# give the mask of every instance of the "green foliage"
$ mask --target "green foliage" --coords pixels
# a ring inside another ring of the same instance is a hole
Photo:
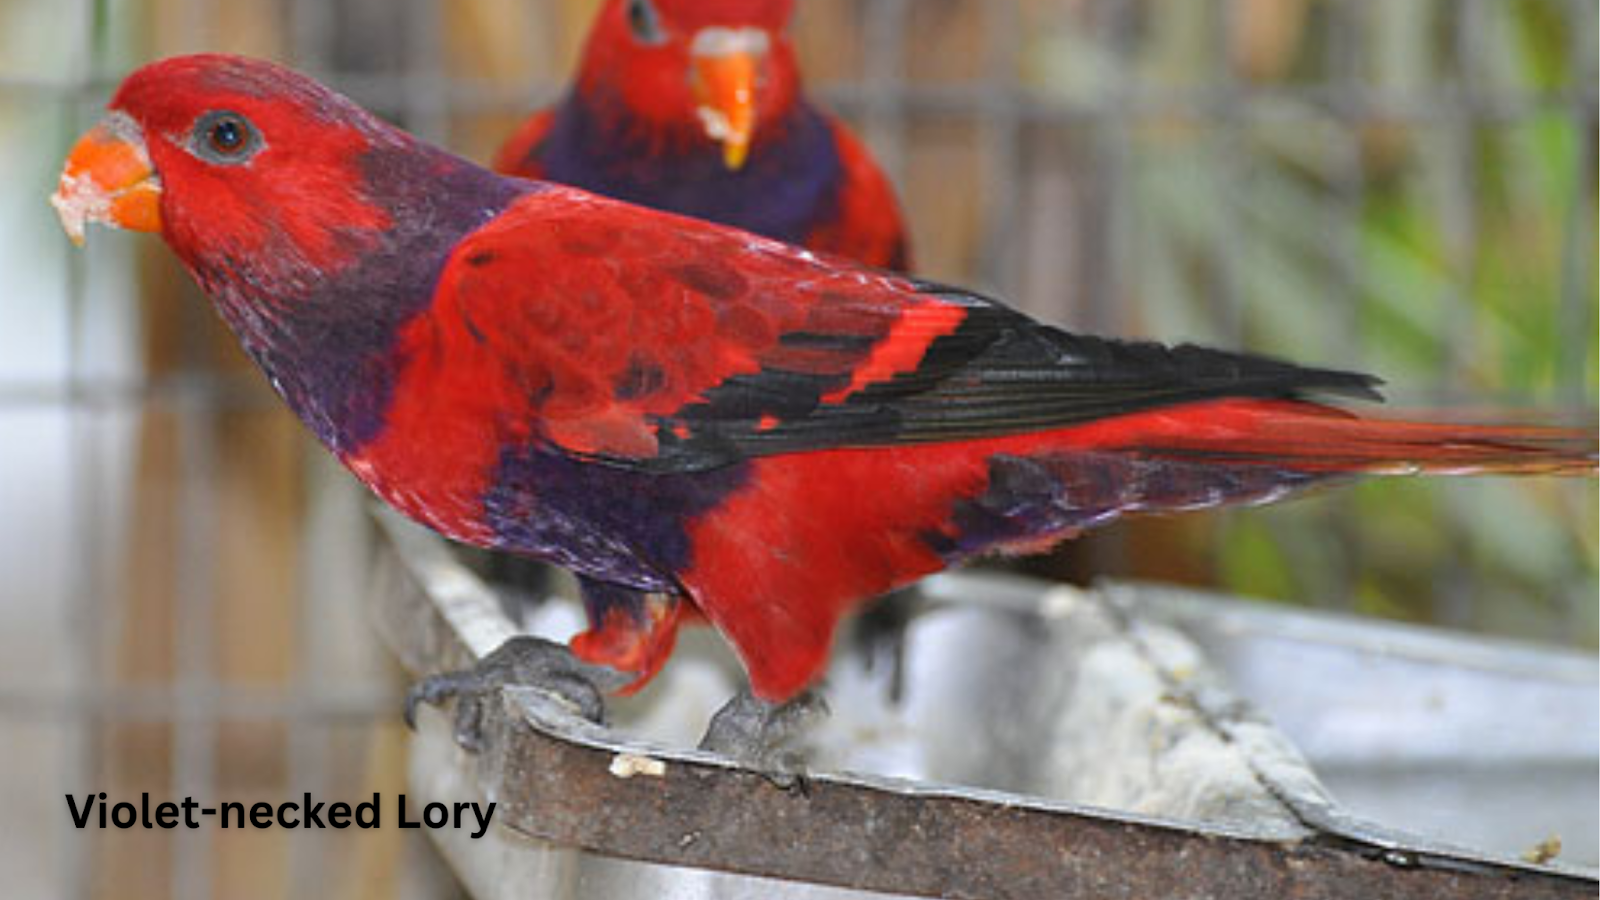
[[[1216,3],[1140,4],[1125,54],[1110,53],[1090,20],[1065,21],[1046,35],[1035,58],[1040,90],[1078,104],[1114,83],[1126,94],[1174,89],[1229,100],[1197,116],[1155,105],[1128,124],[1123,217],[1130,265],[1123,279],[1135,324],[1153,335],[1245,344],[1285,356],[1374,370],[1389,380],[1397,406],[1555,407],[1592,420],[1600,346],[1596,321],[1594,139],[1572,97],[1594,81],[1573,56],[1597,39],[1579,4],[1527,1],[1359,3],[1306,1],[1305,15],[1280,36],[1281,65],[1246,77],[1214,57]],[[1599,537],[1595,483],[1500,479],[1464,482],[1386,479],[1308,503],[1222,516],[1212,544],[1219,583],[1228,590],[1593,645]]]

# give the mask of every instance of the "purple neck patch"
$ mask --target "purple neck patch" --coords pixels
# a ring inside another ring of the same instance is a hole
[[[428,306],[448,256],[461,239],[487,223],[536,185],[498,176],[434,148],[410,142],[376,147],[360,159],[365,198],[385,210],[394,225],[373,247],[339,270],[284,272],[256,262],[227,258],[208,260],[193,267],[196,278],[283,398],[323,443],[342,459],[381,433],[399,363],[393,357],[397,333],[410,318]]]

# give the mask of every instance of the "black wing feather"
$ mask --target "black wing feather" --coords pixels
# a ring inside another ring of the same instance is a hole
[[[966,314],[958,329],[932,342],[917,368],[849,394],[842,402],[824,403],[822,398],[850,383],[850,373],[805,373],[773,368],[731,378],[671,416],[655,420],[660,449],[655,457],[640,459],[599,458],[603,462],[659,473],[705,471],[753,457],[845,447],[864,447],[986,438],[1068,426],[1167,406],[1226,398],[1301,399],[1330,396],[1380,400],[1377,377],[1352,372],[1304,367],[1263,356],[1219,351],[1188,344],[1175,346],[1073,334],[1033,320],[991,299],[940,285],[919,282],[919,293],[961,306]],[[786,345],[835,349],[863,356],[871,347],[861,336],[796,332],[783,337]]]

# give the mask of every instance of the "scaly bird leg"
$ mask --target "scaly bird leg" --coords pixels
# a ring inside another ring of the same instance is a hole
[[[802,782],[805,773],[799,752],[791,745],[813,724],[828,714],[828,705],[818,690],[808,690],[781,705],[754,697],[748,686],[740,689],[713,717],[699,745],[700,749],[720,754],[764,773],[779,786],[787,788]]]
[[[482,704],[505,686],[526,686],[541,689],[569,703],[579,715],[604,725],[604,693],[635,690],[656,673],[672,649],[683,603],[675,596],[642,592],[581,577],[580,587],[590,628],[574,638],[570,648],[528,635],[512,638],[469,670],[434,675],[413,686],[406,699],[406,721],[412,725],[418,703],[438,704],[453,697],[456,701],[455,736],[463,747],[474,752],[482,747]]]
[[[578,714],[596,723],[604,723],[603,693],[618,689],[633,679],[633,675],[579,660],[567,647],[533,636],[517,636],[509,639],[470,669],[431,675],[416,683],[407,693],[404,712],[406,723],[414,729],[416,709],[423,703],[437,706],[450,699],[455,699],[454,738],[463,748],[476,753],[483,747],[482,723],[484,702],[492,700],[504,686],[525,686],[543,690],[570,704]]]

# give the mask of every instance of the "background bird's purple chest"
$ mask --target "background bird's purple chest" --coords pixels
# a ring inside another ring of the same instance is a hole
[[[759,133],[747,164],[737,171],[726,168],[719,147],[698,134],[685,137],[684,146],[659,148],[646,136],[629,130],[628,118],[608,110],[604,102],[573,99],[562,105],[548,137],[535,152],[545,178],[637,204],[733,226],[785,242],[802,244],[815,229],[837,217],[844,172],[831,124],[813,108],[799,103],[788,117],[768,125]]]

